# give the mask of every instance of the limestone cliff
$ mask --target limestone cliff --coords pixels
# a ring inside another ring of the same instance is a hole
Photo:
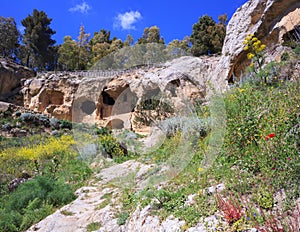
[[[35,76],[35,73],[31,70],[30,69],[23,66],[19,65],[12,61],[5,59],[1,58],[0,61],[0,101],[2,101],[11,102],[16,104],[21,105],[23,104],[23,100],[21,95],[18,94],[21,88],[22,84],[22,80],[25,79],[24,80]]]
[[[103,125],[111,124],[111,121],[117,122],[119,128],[119,124],[126,123],[121,127],[131,128],[132,124],[131,117],[140,101],[145,100],[150,97],[154,97],[160,93],[167,95],[170,99],[180,107],[180,102],[184,99],[194,100],[197,99],[203,99],[206,95],[206,85],[209,79],[209,74],[218,61],[218,57],[201,58],[191,57],[182,57],[169,62],[159,67],[153,67],[134,69],[131,71],[109,76],[87,77],[83,79],[73,75],[64,73],[57,74],[46,74],[26,81],[22,91],[24,95],[24,105],[31,110],[51,115],[61,119],[65,119],[82,122],[97,123]],[[113,115],[123,115],[121,118]]]
[[[243,51],[243,41],[246,36],[251,33],[256,35],[268,47],[266,56],[269,61],[275,60],[278,61],[285,49],[282,45],[286,34],[295,30],[300,24],[300,4],[299,0],[250,0],[236,11],[230,20],[227,27],[227,31],[222,52],[222,56],[212,75],[212,78],[218,89],[224,89],[224,87],[227,83],[227,81],[232,81],[233,76],[240,77],[244,72],[246,67],[251,63],[247,59],[247,52]]]

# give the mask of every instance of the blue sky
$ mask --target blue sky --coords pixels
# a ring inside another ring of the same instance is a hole
[[[212,16],[217,22],[217,16],[226,13],[230,18],[237,8],[244,4],[247,0],[188,0],[181,1],[177,0],[170,1],[158,0],[58,0],[1,0],[0,15],[6,17],[11,17],[15,18],[17,25],[21,30],[21,20],[28,16],[35,9],[45,11],[49,17],[53,19],[50,27],[57,32],[53,37],[58,43],[62,43],[64,35],[70,35],[77,40],[80,25],[84,25],[87,32],[92,34],[102,29],[111,30],[111,37],[115,36],[124,40],[128,34],[132,34],[135,40],[142,36],[144,28],[155,25],[159,27],[162,35],[167,43],[174,39],[182,39],[183,37],[192,33],[192,25],[197,22],[200,17],[206,14]]]

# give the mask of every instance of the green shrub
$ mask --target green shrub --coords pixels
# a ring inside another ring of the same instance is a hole
[[[300,45],[298,45],[294,48],[294,52],[297,56],[298,55],[300,54]]]
[[[89,224],[88,224],[87,228],[87,232],[90,232],[98,230],[101,226],[101,222],[93,222]]]
[[[0,231],[7,232],[14,232],[19,231],[19,225],[21,225],[22,221],[22,216],[19,212],[15,211],[7,211],[3,209],[0,209]]]
[[[39,176],[34,179],[21,184],[14,192],[2,198],[0,202],[0,231],[10,232],[17,231],[21,231],[25,230],[33,224],[44,218],[53,212],[53,207],[59,207],[66,204],[76,198],[72,191],[70,186],[66,184],[44,176]]]
[[[22,222],[20,226],[20,230],[25,230],[31,226],[33,224],[38,222],[53,212],[53,209],[52,205],[48,205],[47,203],[42,203],[40,199],[38,198],[33,199],[35,200],[30,201],[26,208],[23,210],[24,214],[22,220]]]
[[[34,179],[24,183],[18,187],[16,191],[9,195],[9,199],[7,200],[6,207],[9,210],[21,211],[27,207],[30,202],[37,198],[42,202],[46,202],[54,206],[60,206],[68,203],[75,198],[70,186],[52,179],[48,178],[44,176],[39,176]]]
[[[118,158],[123,156],[127,153],[126,149],[123,148],[113,135],[107,134],[109,135],[100,136],[100,143],[102,147],[102,150],[104,154],[111,158]]]
[[[119,214],[118,217],[117,224],[119,225],[123,225],[125,224],[127,220],[130,215],[130,213],[128,212],[123,212]]]
[[[62,129],[67,129],[71,130],[72,128],[72,122],[71,122],[67,120],[60,120],[59,122],[61,130]]]

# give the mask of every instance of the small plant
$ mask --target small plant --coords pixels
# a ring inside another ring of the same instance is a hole
[[[87,232],[90,232],[95,231],[99,229],[100,229],[101,225],[101,222],[93,222],[87,225]]]
[[[218,206],[223,215],[229,224],[236,222],[241,219],[241,218],[243,215],[241,206],[236,202],[234,202],[230,199],[226,199],[226,201],[220,194],[216,193],[216,195]]]
[[[105,200],[99,205],[94,209],[99,210],[105,208],[106,206],[110,204],[112,197],[112,193],[108,193],[104,195],[100,198]]]
[[[62,214],[66,216],[70,216],[74,215],[74,213],[70,211],[66,210],[62,210],[61,213]]]
[[[117,224],[119,225],[123,225],[125,224],[127,220],[130,215],[130,213],[128,212],[123,212],[119,214],[118,217]]]
[[[254,201],[258,203],[258,205],[264,209],[271,209],[273,207],[274,203],[273,195],[272,194],[267,188],[263,187],[259,189],[257,193],[254,194],[253,199]]]
[[[247,53],[247,57],[250,61],[251,60],[250,66],[251,70],[255,72],[255,74],[260,75],[258,74],[262,71],[265,60],[265,58],[263,52],[265,50],[266,46],[265,44],[261,44],[263,43],[256,37],[252,34],[249,34],[245,39],[243,43],[245,46],[243,50],[249,52]],[[265,84],[267,81],[267,76],[262,76],[264,77],[261,77]]]

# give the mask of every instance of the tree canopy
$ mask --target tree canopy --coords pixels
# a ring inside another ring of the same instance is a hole
[[[198,56],[208,54],[213,54],[221,52],[226,32],[226,26],[227,16],[225,15],[219,16],[219,22],[218,24],[214,21],[212,17],[207,15],[203,15],[196,24],[193,25],[193,30],[192,34],[190,38],[192,43],[191,51],[194,56]]]
[[[4,57],[15,58],[18,46],[20,34],[18,30],[17,29],[15,20],[11,17],[7,18],[0,16],[0,55]]]
[[[57,42],[51,38],[56,32],[51,29],[50,26],[52,19],[48,18],[47,14],[43,11],[39,11],[34,8],[33,14],[28,16],[20,22],[25,28],[25,32],[23,36],[23,40],[25,47],[25,62],[28,67],[35,68],[39,70],[45,70],[51,61],[52,60],[51,53],[51,47]]]

